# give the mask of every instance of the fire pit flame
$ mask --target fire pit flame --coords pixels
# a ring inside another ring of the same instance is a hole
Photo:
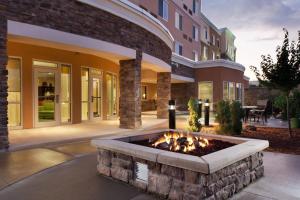
[[[181,134],[183,133],[172,132],[168,132],[158,139],[151,145],[156,148],[163,147],[169,149],[170,151],[181,152],[179,151],[186,153],[193,151],[198,148],[204,148],[208,146],[209,145],[209,141],[207,139],[186,134],[187,135]]]

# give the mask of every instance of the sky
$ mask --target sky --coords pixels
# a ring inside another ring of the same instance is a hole
[[[249,77],[252,81],[256,79],[254,74],[248,67],[252,65],[259,67],[261,60],[261,55],[269,54],[275,58],[275,51],[277,46],[282,44],[284,34],[282,30],[284,28],[288,29],[290,36],[290,40],[297,40],[297,31],[300,30],[300,0],[202,0],[202,12],[219,28],[228,27],[234,34],[237,37],[235,43],[237,50],[237,62],[243,64],[246,68],[245,75]]]

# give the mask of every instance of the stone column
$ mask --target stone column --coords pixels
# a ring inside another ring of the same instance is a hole
[[[120,60],[120,74],[119,72],[120,79],[120,91],[119,106],[120,124],[120,128],[124,128],[131,129],[138,128],[142,125],[141,116],[141,67],[142,53],[141,51],[137,51],[136,59],[132,60]]]
[[[8,73],[6,69],[7,61],[7,46],[6,48],[7,42],[7,21],[5,17],[1,15],[0,16],[0,150],[6,149],[9,147],[8,134],[8,130],[7,126],[8,122],[7,113],[7,95],[8,97],[7,88],[8,90],[7,83],[7,75]]]
[[[171,94],[171,73],[169,72],[159,72],[161,73],[157,73],[157,118],[162,119],[167,119],[168,117],[168,101],[170,100]]]

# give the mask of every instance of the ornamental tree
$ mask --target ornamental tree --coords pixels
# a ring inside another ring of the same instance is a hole
[[[295,89],[300,83],[300,30],[298,33],[298,43],[293,42],[289,43],[289,35],[287,30],[283,29],[285,34],[282,46],[278,46],[276,51],[277,53],[277,59],[275,63],[270,55],[262,55],[261,68],[262,74],[256,67],[252,66],[250,68],[255,74],[260,84],[265,86],[271,89],[277,89],[282,92],[286,99],[287,113],[287,117],[289,128],[290,137],[292,135],[290,123],[289,106],[289,97],[293,89]]]

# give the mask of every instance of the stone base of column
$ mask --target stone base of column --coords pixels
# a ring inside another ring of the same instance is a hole
[[[159,72],[161,73],[157,73],[157,118],[160,119],[167,119],[168,117],[168,103],[170,99],[171,93],[171,73],[169,72]]]
[[[8,130],[7,126],[8,124],[7,111],[8,107],[7,106],[7,98],[8,94],[7,91],[8,87],[7,86],[7,73],[8,73],[6,68],[7,62],[7,47],[6,49],[7,41],[7,21],[5,17],[1,16],[0,17],[0,150],[2,149],[6,149],[9,147],[8,134]]]

